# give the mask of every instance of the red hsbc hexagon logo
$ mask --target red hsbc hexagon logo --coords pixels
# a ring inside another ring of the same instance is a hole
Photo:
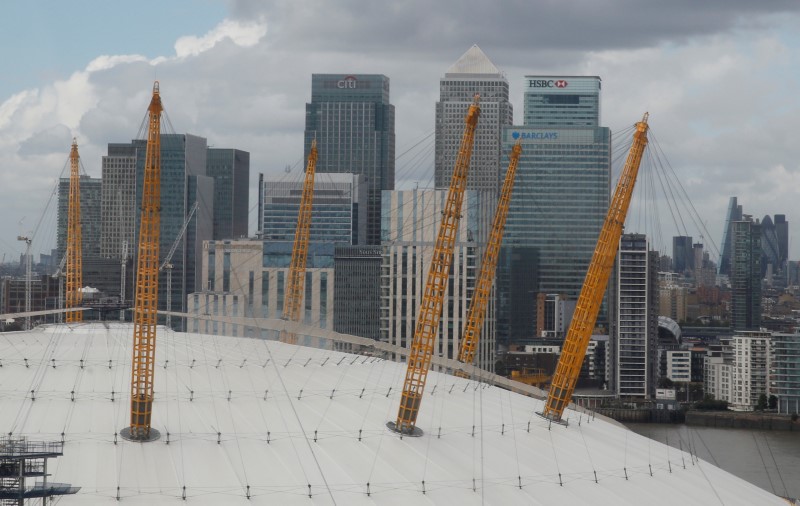
[[[568,86],[568,82],[565,80],[558,80],[554,82],[555,87],[560,88],[564,88]]]

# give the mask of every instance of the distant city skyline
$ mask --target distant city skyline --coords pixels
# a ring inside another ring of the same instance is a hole
[[[800,71],[797,62],[800,39],[793,28],[800,20],[800,6],[792,2],[753,3],[740,1],[653,5],[631,10],[622,2],[607,0],[588,10],[541,4],[522,11],[504,7],[443,2],[427,7],[412,3],[392,13],[393,27],[378,31],[378,20],[388,16],[388,6],[377,5],[366,11],[341,4],[334,20],[293,4],[263,4],[242,0],[174,3],[154,17],[149,15],[157,4],[147,2],[121,26],[109,32],[107,20],[124,16],[120,7],[94,1],[81,2],[79,9],[23,4],[11,6],[10,19],[36,19],[33,31],[9,27],[0,35],[8,64],[0,83],[0,156],[5,220],[0,225],[0,250],[17,259],[25,246],[15,238],[35,230],[65,164],[72,136],[78,137],[85,173],[98,178],[106,144],[136,137],[154,78],[161,81],[165,106],[175,131],[192,133],[251,152],[250,201],[256,202],[256,173],[278,176],[287,164],[300,167],[303,148],[304,103],[310,99],[307,84],[311,74],[326,72],[380,73],[392,79],[392,102],[397,112],[397,188],[433,187],[433,149],[425,150],[413,162],[402,154],[420,140],[434,135],[433,111],[442,71],[472,45],[477,43],[508,78],[516,125],[521,123],[524,75],[599,75],[603,81],[603,123],[619,133],[649,110],[653,136],[689,195],[708,231],[703,241],[714,258],[721,244],[727,201],[735,194],[755,217],[784,212],[789,223],[790,260],[800,251],[792,193],[800,181],[798,148],[790,135],[800,127],[800,102],[794,98]],[[672,235],[701,236],[697,229],[678,230],[663,202],[657,204],[663,237],[653,237],[653,247],[668,252]],[[55,225],[40,225],[35,233],[33,251],[47,253],[55,246]],[[651,208],[634,201],[630,220]],[[255,232],[257,213],[250,209],[249,233]],[[483,21],[479,33],[470,28],[477,14]],[[52,205],[42,223],[56,222]],[[144,32],[158,32],[155,38],[133,37]],[[531,33],[534,22],[543,29]],[[648,30],[638,29],[647,18]]]

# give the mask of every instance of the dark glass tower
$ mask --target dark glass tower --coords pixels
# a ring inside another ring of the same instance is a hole
[[[207,154],[207,164],[206,175],[212,177],[214,182],[213,221],[213,239],[218,240],[239,238],[248,236],[249,188],[249,174],[250,156],[249,152],[233,149],[225,149],[209,148]]]
[[[383,75],[367,74],[350,75],[346,74],[312,74],[311,102],[306,104],[305,143],[305,159],[309,154],[312,141],[316,138],[318,150],[317,172],[345,172],[364,175],[368,189],[367,214],[367,244],[380,245],[381,191],[394,189],[395,153],[394,106],[389,103],[389,78]]]
[[[498,340],[505,339],[512,341],[533,337],[536,327],[521,329],[515,320],[513,307],[503,301],[515,300],[515,304],[535,313],[537,294],[563,294],[573,300],[578,298],[609,204],[611,165],[611,137],[609,128],[598,126],[600,78],[595,76],[580,77],[526,76],[525,81],[525,126],[504,127],[502,139],[503,153],[500,176],[504,178],[508,160],[507,154],[518,140],[523,148],[519,163],[502,247],[515,251],[504,252],[502,258],[516,259],[511,263],[501,262],[498,269]],[[535,286],[527,289],[521,285],[529,284],[535,279]],[[599,322],[607,319],[607,313],[602,311]],[[576,109],[573,103],[584,104],[584,108]],[[515,265],[516,272],[505,271]],[[520,269],[535,270],[524,274]]]
[[[750,216],[744,216],[742,220],[732,222],[730,227],[731,247],[731,327],[735,330],[759,330],[761,323],[761,261],[762,257],[761,236],[761,225],[758,220],[754,221]]]

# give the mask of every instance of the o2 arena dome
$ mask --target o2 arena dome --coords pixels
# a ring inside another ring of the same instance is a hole
[[[635,434],[619,424],[583,410],[566,410],[568,425],[552,424],[538,416],[544,401],[487,384],[433,371],[429,375],[417,425],[424,433],[419,437],[401,436],[385,426],[396,417],[406,366],[377,356],[356,355],[260,339],[173,332],[159,327],[156,361],[152,426],[161,434],[154,442],[130,442],[119,435],[129,425],[132,327],[125,324],[48,325],[28,332],[0,333],[0,503],[21,487],[27,497],[41,497],[47,489],[61,493],[58,504],[199,505],[568,505],[579,504],[606,505],[785,505],[786,501],[695,457],[690,442],[684,442],[682,451]],[[48,465],[18,466],[20,450],[39,456]]]

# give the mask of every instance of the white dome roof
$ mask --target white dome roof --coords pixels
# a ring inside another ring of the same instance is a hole
[[[568,410],[569,426],[551,425],[533,413],[542,409],[542,401],[458,377],[430,372],[418,423],[425,435],[401,438],[386,428],[386,422],[395,420],[406,365],[383,360],[256,339],[176,333],[159,328],[153,424],[162,437],[151,443],[133,443],[114,435],[128,425],[132,326],[84,324],[38,328],[32,332],[0,333],[0,433],[45,441],[65,439],[63,456],[50,462],[50,480],[82,487],[78,495],[62,497],[60,504],[116,504],[118,495],[126,505],[174,504],[185,494],[187,504],[252,504],[443,505],[701,504],[782,505],[785,501],[704,461],[631,432],[619,424]]]

